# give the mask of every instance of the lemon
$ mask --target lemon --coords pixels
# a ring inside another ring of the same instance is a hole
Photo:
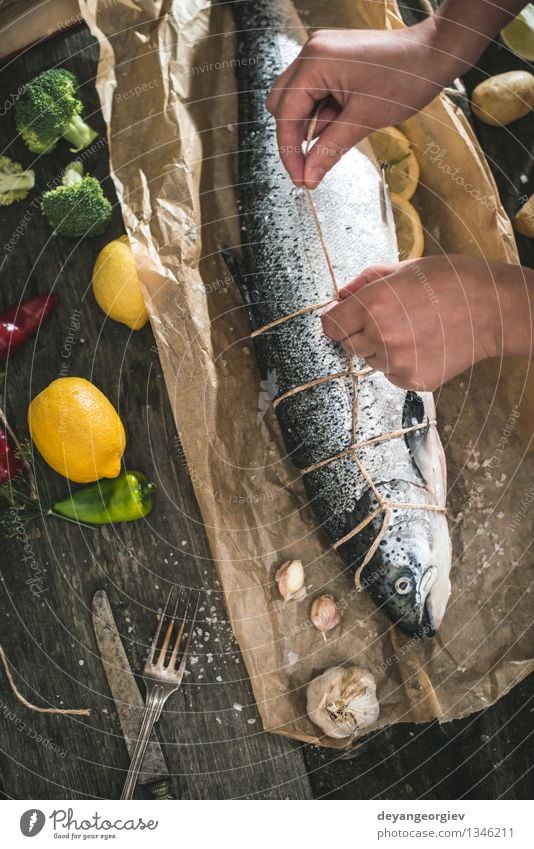
[[[133,330],[139,330],[147,323],[149,316],[144,301],[142,291],[133,256],[127,237],[124,236],[107,244],[101,251],[97,258],[93,271],[92,287],[94,296],[101,309],[111,318],[126,325]]]
[[[384,167],[386,180],[389,190],[408,200],[412,197],[416,190],[420,174],[420,168],[409,141],[401,131],[394,127],[388,127],[374,132],[369,137],[374,153],[380,165]]]
[[[391,193],[391,201],[393,209],[398,246],[400,260],[413,259],[419,258],[423,255],[424,249],[424,236],[421,220],[416,210],[410,202],[401,196]]]
[[[501,36],[505,44],[514,54],[523,59],[529,61],[534,61],[534,4],[529,3],[516,18],[507,25],[501,32]]]
[[[57,472],[76,483],[90,483],[102,478],[114,478],[119,474],[126,438],[123,425],[114,407],[103,393],[89,381],[76,377],[66,377],[55,380],[32,400],[28,410],[28,425],[33,442],[46,462]]]

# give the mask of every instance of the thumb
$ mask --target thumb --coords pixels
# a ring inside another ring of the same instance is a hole
[[[346,285],[339,291],[339,296],[340,300],[348,298],[355,294],[363,287],[378,280],[381,280],[397,271],[399,266],[398,264],[377,264],[367,268],[360,274]]]
[[[319,135],[316,142],[310,149],[306,156],[304,172],[304,182],[308,188],[315,188],[325,175],[341,158],[347,151],[367,135],[369,130],[351,120],[351,113],[346,106],[336,119],[331,122]]]

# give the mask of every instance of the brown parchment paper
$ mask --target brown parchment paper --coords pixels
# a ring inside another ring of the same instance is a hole
[[[232,624],[244,656],[265,729],[303,740],[337,746],[344,744],[323,738],[306,717],[305,687],[311,678],[331,665],[351,661],[370,669],[376,677],[381,711],[376,727],[406,721],[451,720],[490,705],[533,669],[530,589],[532,574],[531,533],[532,471],[520,431],[527,370],[516,368],[504,391],[501,367],[489,362],[445,386],[437,396],[439,422],[448,457],[450,524],[454,544],[453,591],[440,635],[418,646],[392,631],[364,594],[356,594],[351,577],[315,525],[304,491],[287,459],[269,399],[269,386],[261,386],[239,296],[218,253],[221,242],[239,243],[239,228],[233,187],[237,180],[233,25],[230,9],[204,0],[81,0],[81,11],[101,46],[97,85],[108,130],[112,173],[131,243],[135,250],[179,433],[224,591]],[[512,232],[483,156],[465,119],[443,95],[404,125],[421,162],[421,184],[416,197],[426,226],[427,252],[464,252],[494,260],[517,261]],[[301,0],[298,7],[307,26],[400,26],[398,12],[392,2]],[[288,558],[302,558],[306,568],[308,601],[282,605],[273,582],[275,568]],[[335,594],[345,608],[341,627],[325,643],[309,623],[310,600],[321,591]]]

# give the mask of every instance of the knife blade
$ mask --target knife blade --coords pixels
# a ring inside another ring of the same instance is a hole
[[[105,673],[115,704],[128,751],[131,756],[141,725],[144,706],[144,701],[132,671],[120,637],[107,594],[104,590],[98,590],[94,596],[92,606],[93,626]],[[159,799],[174,798],[170,793],[170,775],[159,742],[154,739],[149,742],[137,783],[147,785],[152,796]]]

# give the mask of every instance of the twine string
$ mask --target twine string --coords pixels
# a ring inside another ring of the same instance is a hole
[[[37,706],[31,703],[21,694],[16,685],[3,648],[0,645],[0,658],[2,661],[7,679],[12,691],[20,703],[32,711],[41,713],[50,714],[90,716],[91,712],[90,709],[70,709],[48,708]]]
[[[363,589],[360,579],[361,572],[373,557],[390,526],[394,509],[407,509],[446,512],[446,508],[436,504],[425,504],[402,502],[393,502],[385,499],[379,491],[358,455],[358,449],[402,437],[409,433],[427,429],[436,425],[435,421],[427,418],[424,422],[363,440],[357,441],[358,405],[359,383],[361,379],[373,373],[374,369],[369,366],[362,369],[357,369],[354,355],[348,355],[348,369],[308,381],[285,392],[272,401],[275,408],[284,400],[297,394],[330,381],[347,378],[351,379],[352,395],[352,419],[351,426],[352,436],[351,445],[347,448],[300,470],[302,476],[317,470],[336,460],[346,456],[351,456],[379,505],[355,527],[333,544],[333,548],[337,549],[359,534],[382,513],[383,520],[380,528],[357,570],[354,579],[358,590]],[[305,186],[304,191],[333,285],[334,297],[324,302],[311,305],[276,319],[253,331],[250,335],[254,338],[283,324],[288,321],[321,309],[339,299],[339,287],[334,267],[314,201],[312,191]],[[316,127],[322,101],[316,105],[308,127],[306,139],[306,155],[308,155]]]
[[[353,375],[364,376],[371,373],[373,370],[370,366],[358,372],[353,372],[349,369],[336,373],[317,378],[287,391],[276,398],[273,402],[274,409],[279,403],[287,398],[292,396],[297,393],[322,384],[329,381],[340,379]]]
[[[333,298],[326,301],[308,306],[287,315],[280,317],[257,329],[251,332],[250,337],[254,338],[288,321],[317,310],[323,308],[336,300],[336,298]]]
[[[379,435],[363,440],[354,442],[347,448],[336,453],[301,470],[302,475],[308,474],[321,468],[333,461],[352,454],[359,449],[386,441],[390,441],[399,437],[407,433],[425,429],[431,424],[436,423],[427,419],[425,422],[405,428]]]

